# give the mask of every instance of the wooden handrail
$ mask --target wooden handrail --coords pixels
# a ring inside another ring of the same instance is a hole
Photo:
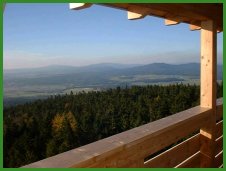
[[[200,134],[197,134],[171,148],[164,152],[156,156],[145,162],[145,167],[149,167],[152,168],[152,167],[169,168],[175,167],[179,164],[184,161],[188,158],[194,154],[199,151],[200,147],[200,142],[199,144],[200,138]]]
[[[23,167],[28,168],[59,168],[82,167],[145,167],[144,160],[147,157],[175,143],[185,137],[190,135],[200,129],[203,125],[207,124],[209,115],[211,114],[211,110],[207,108],[203,108],[198,106],[161,119],[132,129],[92,143],[54,156],[45,159],[25,166]],[[185,146],[190,144],[193,142],[185,142],[180,146]],[[190,141],[196,141],[198,135]],[[218,100],[217,106],[222,105],[222,100],[220,104]],[[200,154],[196,154],[193,158],[197,158]],[[172,148],[176,151],[179,149]],[[189,159],[189,163],[193,163]]]
[[[216,133],[215,148],[216,146],[215,153],[215,158],[214,163],[215,167],[223,167],[223,119],[222,121],[223,115],[223,98],[219,98],[218,100],[217,98],[217,102],[216,107],[217,107],[216,112]]]

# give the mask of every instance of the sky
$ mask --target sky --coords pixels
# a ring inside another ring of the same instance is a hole
[[[100,63],[142,64],[156,63],[161,62],[173,64],[196,62],[200,62],[200,31],[189,31],[189,24],[180,24],[173,26],[164,26],[164,19],[149,16],[139,20],[128,20],[126,11],[95,5],[83,10],[69,10],[69,3],[53,4],[38,4],[32,3],[28,4],[16,3],[7,4],[4,12],[3,31],[3,69],[30,68],[52,65],[62,65],[81,66]],[[222,64],[223,42],[223,33],[219,33],[217,38],[218,46],[218,63]]]

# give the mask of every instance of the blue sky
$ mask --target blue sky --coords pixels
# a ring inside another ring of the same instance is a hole
[[[50,65],[68,65],[79,66],[100,63],[146,64],[150,63],[159,62],[171,63],[176,64],[192,62],[199,62],[200,46],[200,31],[189,31],[189,27],[186,23],[173,26],[165,26],[163,19],[149,16],[143,19],[131,21],[127,19],[127,12],[106,7],[94,5],[87,9],[76,11],[69,9],[69,4],[23,4],[19,4],[7,4],[4,14],[4,25],[3,36],[4,44],[3,51],[4,69],[40,67]],[[218,36],[218,62],[222,64],[222,56],[223,36],[221,32]]]

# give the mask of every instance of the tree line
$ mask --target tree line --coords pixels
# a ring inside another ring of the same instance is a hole
[[[199,103],[200,90],[198,85],[191,85],[178,84],[174,85],[162,86],[159,85],[137,86],[122,88],[118,87],[114,89],[109,89],[105,91],[95,92],[81,92],[77,94],[69,93],[71,94],[52,96],[44,100],[39,100],[21,105],[4,108],[4,131],[3,135],[4,147],[4,167],[19,167],[63,152],[127,130],[156,120],[200,104]],[[217,85],[217,97],[223,97],[223,84]]]

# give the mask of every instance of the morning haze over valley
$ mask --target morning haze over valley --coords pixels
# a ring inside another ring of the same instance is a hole
[[[215,157],[215,153],[209,157],[203,150],[211,148],[205,147],[214,141],[212,132],[216,126],[218,150],[222,149],[221,145],[222,141],[223,85],[223,32],[220,9],[224,5],[216,4],[103,4],[70,3],[70,9],[68,3],[7,3],[3,15],[3,122],[4,167],[142,167],[168,167],[185,166],[187,160],[189,164],[200,166],[201,160],[201,151],[209,159]],[[201,136],[208,139],[208,143],[201,142]],[[209,12],[211,8],[219,10]],[[218,22],[215,27],[215,18]]]
[[[122,87],[141,86],[157,84],[160,85],[166,85],[179,83],[188,84],[195,84],[199,85],[200,65],[199,63],[178,64],[177,65],[161,63],[156,63],[144,65],[138,64],[123,64],[104,63],[100,64],[97,64],[80,67],[58,65],[54,65],[45,67],[25,69],[4,70],[4,105],[22,104],[36,99],[45,98],[52,95],[63,94],[69,94],[72,92],[75,94],[80,92],[101,91],[111,88],[115,88],[118,86]],[[222,66],[218,65],[218,80],[222,80]]]

